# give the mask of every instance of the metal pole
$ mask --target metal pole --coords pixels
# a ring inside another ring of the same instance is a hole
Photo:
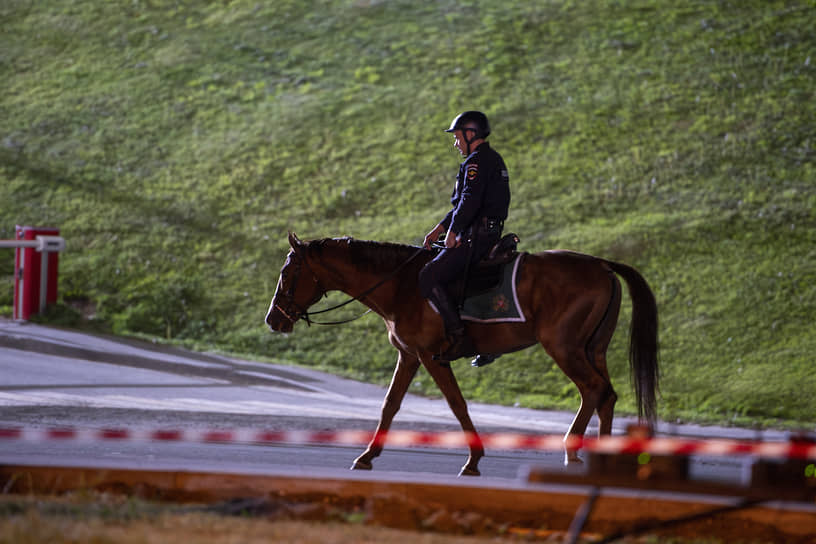
[[[595,503],[600,493],[600,487],[593,487],[586,501],[580,507],[571,523],[566,537],[565,542],[569,544],[575,544],[579,538],[580,534],[591,514]]]
[[[13,313],[13,317],[16,321],[22,319],[24,288],[24,279],[20,269],[15,268],[15,274],[18,287],[18,290],[16,298],[16,304]],[[20,247],[15,250],[15,254],[16,263],[23,263],[23,251]]]
[[[50,252],[46,251],[41,251],[40,287],[39,296],[39,312],[40,314],[44,313],[46,306],[48,279],[48,264]]]
[[[40,246],[40,242],[36,240],[0,240],[0,248],[36,248]]]

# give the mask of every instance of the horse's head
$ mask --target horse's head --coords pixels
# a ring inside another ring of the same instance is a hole
[[[306,246],[298,239],[294,233],[289,233],[289,240],[291,249],[282,268],[275,293],[270,305],[265,321],[271,330],[286,333],[291,332],[296,321],[308,315],[307,310],[325,294],[325,290],[320,283],[306,259]]]

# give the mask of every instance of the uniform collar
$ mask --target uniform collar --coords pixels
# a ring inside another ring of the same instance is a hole
[[[466,162],[469,160],[477,153],[481,150],[486,150],[490,148],[489,142],[485,141],[484,141],[474,150],[468,155],[464,162]]]

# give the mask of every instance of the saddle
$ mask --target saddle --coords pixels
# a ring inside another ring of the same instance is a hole
[[[486,256],[475,265],[470,267],[467,276],[455,282],[451,286],[450,291],[454,296],[460,307],[465,299],[488,291],[498,286],[502,279],[504,265],[512,261],[518,254],[517,248],[520,238],[513,232],[502,237],[491,249]]]

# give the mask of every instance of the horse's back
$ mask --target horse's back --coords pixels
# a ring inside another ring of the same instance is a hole
[[[595,277],[611,272],[605,260],[591,255],[570,250],[556,249],[535,253],[531,253],[526,256],[524,264],[533,268],[539,273],[555,276],[568,275],[590,276]]]
[[[526,254],[519,278],[518,291],[532,304],[531,310],[566,308],[576,304],[607,304],[615,289],[617,280],[605,260],[586,254],[568,250],[551,250],[542,252]]]

